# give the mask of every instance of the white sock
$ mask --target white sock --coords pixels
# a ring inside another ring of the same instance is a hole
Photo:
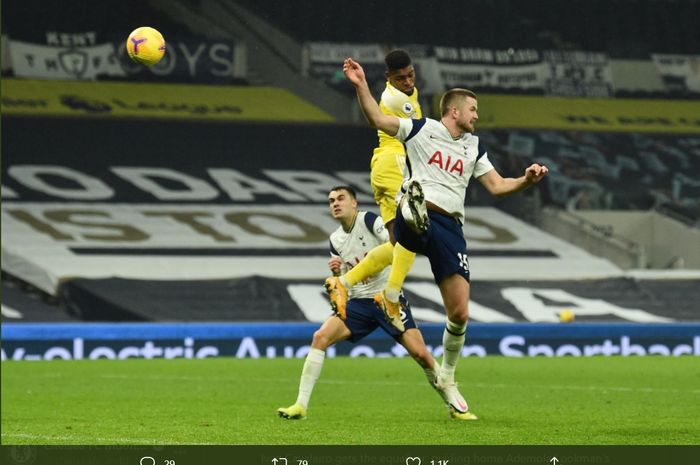
[[[319,349],[311,348],[306,358],[301,375],[298,396],[296,402],[306,409],[315,384],[321,372],[325,356],[325,351]]]
[[[461,353],[465,340],[466,329],[467,325],[459,325],[447,320],[445,329],[443,335],[443,357],[440,370],[440,380],[444,385],[448,385],[454,383],[454,376],[456,365]]]

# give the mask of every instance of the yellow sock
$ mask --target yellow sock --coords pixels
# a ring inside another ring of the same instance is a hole
[[[410,270],[415,259],[416,254],[402,246],[397,242],[394,247],[393,254],[392,268],[387,281],[386,290],[386,295],[389,300],[393,302],[398,301],[398,297],[406,276]],[[391,298],[395,296],[395,300]]]
[[[343,276],[345,281],[348,286],[352,286],[365,279],[376,274],[381,271],[392,263],[392,254],[393,246],[389,241],[372,249],[359,263]]]

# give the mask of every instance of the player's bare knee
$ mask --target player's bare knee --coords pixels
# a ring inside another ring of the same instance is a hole
[[[463,325],[467,323],[468,317],[468,311],[466,306],[454,309],[448,314],[448,319],[453,323],[459,325]]]
[[[315,331],[313,335],[312,343],[312,347],[324,350],[330,345],[330,340],[327,334],[322,329],[318,329],[320,330]]]

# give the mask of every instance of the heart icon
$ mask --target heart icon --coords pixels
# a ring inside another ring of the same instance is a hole
[[[407,465],[421,465],[421,458],[417,457],[407,457],[405,462],[406,464]]]

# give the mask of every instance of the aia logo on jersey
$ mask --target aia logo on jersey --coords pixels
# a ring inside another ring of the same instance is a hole
[[[428,162],[428,165],[436,164],[440,168],[451,173],[456,173],[462,176],[463,174],[463,168],[464,170],[462,159],[458,158],[454,162],[450,154],[443,158],[443,154],[439,151],[436,151],[432,156]]]

